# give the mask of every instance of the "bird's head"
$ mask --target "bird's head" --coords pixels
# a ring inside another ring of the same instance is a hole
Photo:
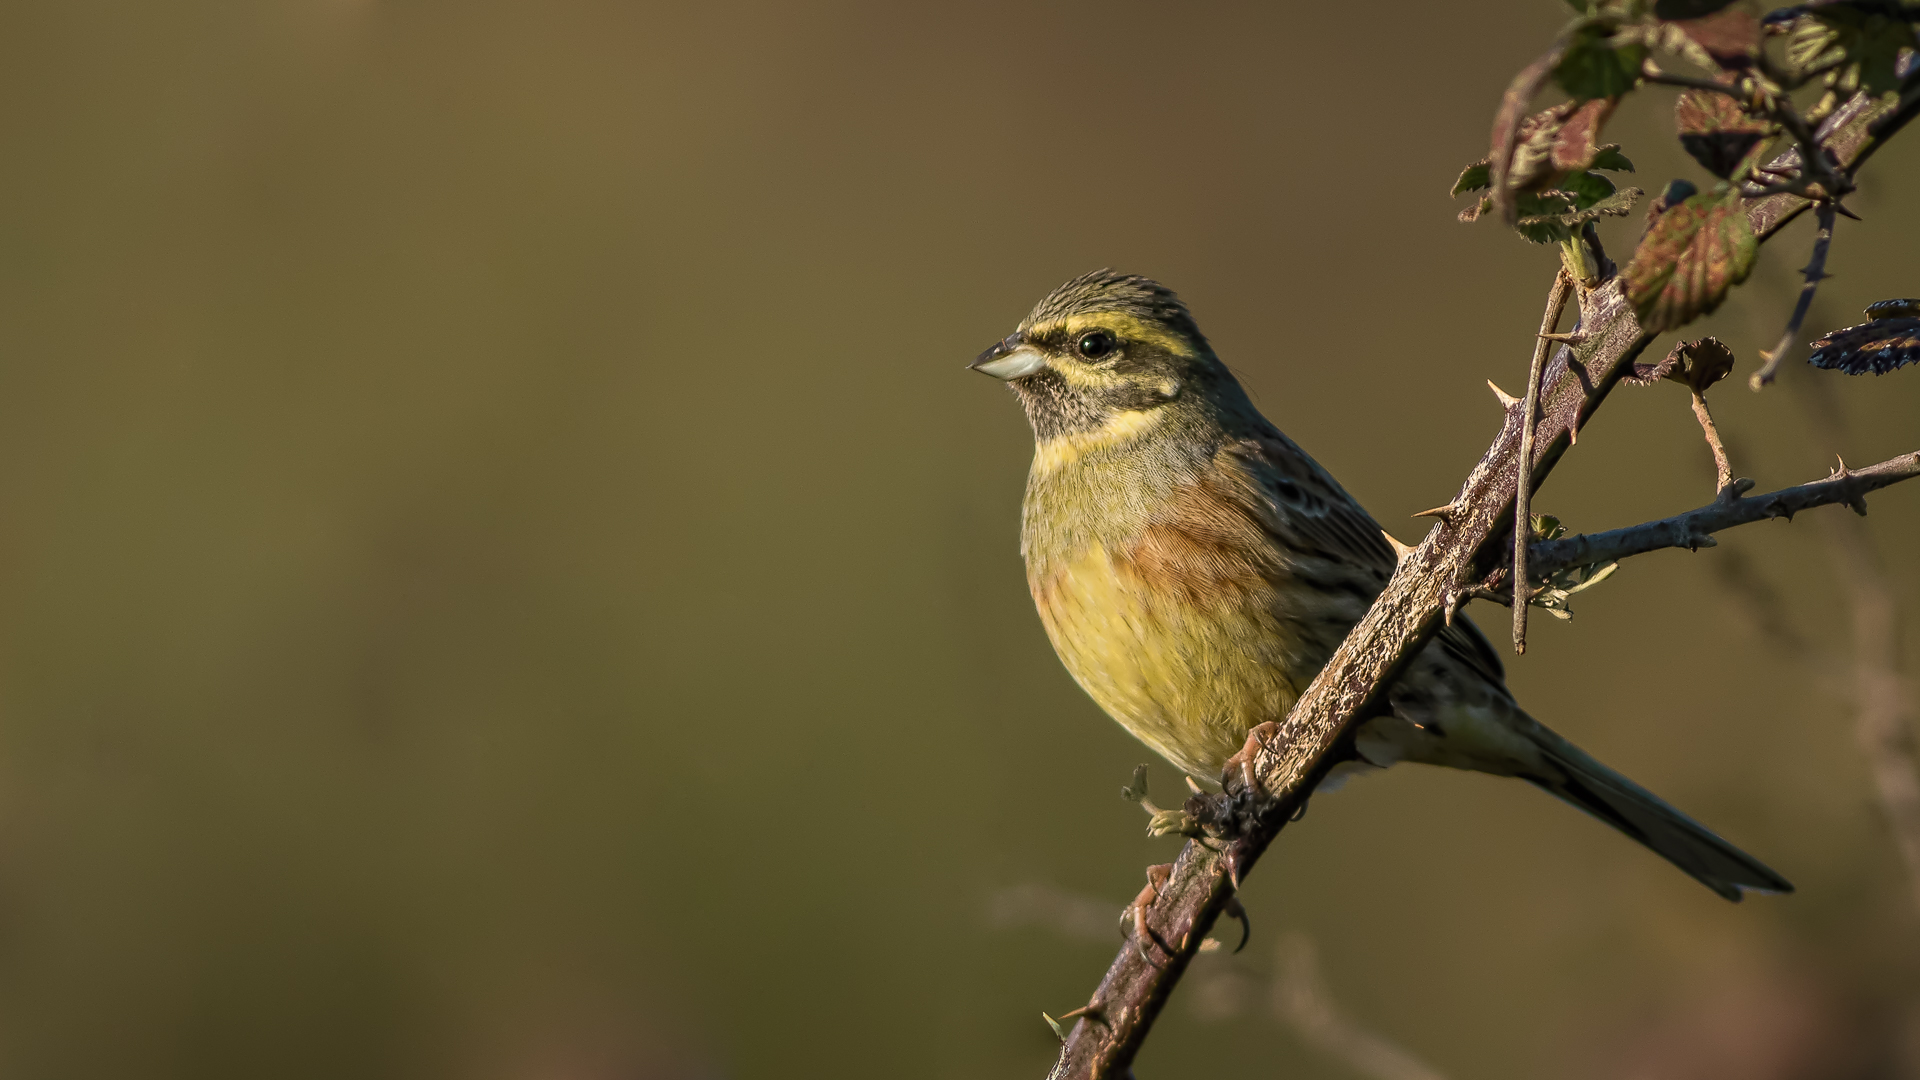
[[[1040,302],[1012,334],[980,355],[970,367],[1007,382],[1021,399],[1039,444],[1147,428],[1158,422],[1160,412],[1176,402],[1206,400],[1235,381],[1215,355],[1187,309],[1173,291],[1149,279],[1100,270],[1065,283]]]

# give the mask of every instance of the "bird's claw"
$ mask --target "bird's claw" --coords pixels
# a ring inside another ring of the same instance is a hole
[[[1148,883],[1122,915],[1122,929],[1130,922],[1132,926],[1135,949],[1143,961],[1151,965],[1154,961],[1149,951],[1149,942],[1157,942],[1148,925],[1148,912],[1158,899],[1159,891],[1169,880],[1172,872],[1172,863],[1149,866],[1147,870]]]
[[[1166,810],[1162,809],[1152,812],[1146,833],[1151,837],[1178,835],[1194,838],[1203,837],[1206,833],[1195,816],[1184,809]]]

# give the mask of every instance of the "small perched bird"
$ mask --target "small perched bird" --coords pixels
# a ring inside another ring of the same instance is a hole
[[[1332,476],[1258,412],[1174,293],[1151,279],[1100,271],[1067,282],[1040,302],[1017,329],[970,366],[1009,384],[1025,409],[1037,444],[1023,506],[1021,543],[1031,593],[1057,654],[1078,684],[1126,729],[1189,776],[1212,780],[1258,724],[1281,720],[1389,580],[1398,558],[1384,531]],[[1358,725],[1341,772],[1409,760],[1525,779],[1626,833],[1731,901],[1747,890],[1791,892],[1787,880],[1534,720],[1512,699],[1497,655],[1471,622],[1462,619],[1441,630],[1390,690],[1388,712]]]

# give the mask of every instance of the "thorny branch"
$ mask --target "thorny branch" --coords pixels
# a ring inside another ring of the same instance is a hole
[[[1259,747],[1251,767],[1261,795],[1259,810],[1229,842],[1196,839],[1187,843],[1139,923],[1151,939],[1150,949],[1123,946],[1063,1046],[1049,1079],[1123,1077],[1182,974],[1250,868],[1305,800],[1328,767],[1330,752],[1353,722],[1378,710],[1393,679],[1489,570],[1512,513],[1518,475],[1522,417],[1510,409],[1499,435],[1443,512],[1441,523],[1401,562],[1388,586],[1294,706],[1275,736]],[[1541,482],[1653,335],[1644,332],[1616,274],[1602,261],[1602,281],[1581,291],[1581,343],[1559,349],[1543,375],[1542,412],[1530,466],[1535,487]],[[1892,114],[1875,120],[1880,105],[1865,93],[1855,95],[1823,122],[1817,136],[1849,176],[1877,146],[1910,120],[1920,102],[1904,103]],[[1779,193],[1742,201],[1755,237],[1763,240],[1811,205],[1804,197]]]
[[[1712,533],[1743,524],[1783,517],[1790,519],[1794,514],[1817,506],[1844,504],[1865,515],[1864,494],[1920,475],[1920,451],[1857,470],[1841,467],[1822,480],[1757,496],[1745,497],[1753,482],[1741,478],[1723,488],[1713,502],[1683,514],[1610,531],[1532,543],[1530,553],[1537,577],[1570,566],[1613,561],[1665,548],[1697,549],[1716,545]]]
[[[1818,225],[1814,247],[1808,264],[1802,271],[1804,279],[1795,307],[1781,339],[1772,350],[1762,352],[1763,366],[1750,377],[1750,387],[1757,392],[1775,379],[1778,368],[1797,340],[1820,281],[1825,279],[1824,267],[1835,223],[1835,205],[1831,202],[1822,202],[1816,209]]]

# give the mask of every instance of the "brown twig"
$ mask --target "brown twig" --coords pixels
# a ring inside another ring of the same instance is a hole
[[[1491,543],[1510,516],[1519,468],[1520,419],[1516,409],[1467,479],[1440,523],[1399,566],[1385,590],[1290,711],[1276,736],[1259,749],[1254,766],[1265,800],[1260,812],[1224,850],[1193,841],[1186,844],[1145,919],[1151,931],[1174,948],[1144,960],[1130,941],[1116,956],[1091,1000],[1100,1002],[1098,1022],[1077,1021],[1049,1078],[1123,1078],[1163,1006],[1244,875],[1304,801],[1327,766],[1326,757],[1348,725],[1376,709],[1402,667],[1466,598],[1497,560]],[[1617,276],[1607,271],[1606,280],[1587,295],[1581,326],[1588,336],[1576,347],[1559,349],[1543,374],[1542,412],[1531,469],[1537,486],[1571,443],[1572,432],[1590,417],[1652,337],[1642,330]],[[1821,125],[1822,143],[1849,169],[1902,127],[1916,110],[1904,109],[1887,117],[1874,99],[1858,93]],[[1809,201],[1786,193],[1744,201],[1749,226],[1761,241],[1807,208]]]
[[[1702,427],[1705,438],[1714,457],[1716,472],[1715,491],[1720,492],[1727,490],[1732,482],[1732,476],[1728,455],[1717,431],[1703,392],[1690,388],[1693,412]]]
[[[1565,309],[1572,286],[1572,275],[1563,267],[1556,276],[1549,295],[1533,353],[1523,407],[1519,461],[1532,461],[1543,364],[1552,343],[1546,336],[1554,333]],[[1514,536],[1511,581],[1528,582],[1527,555],[1532,532],[1530,513],[1531,469],[1517,469],[1516,474]],[[1525,653],[1529,603],[1521,602],[1513,605],[1512,636],[1516,653]]]
[[[1801,271],[1805,279],[1788,324],[1780,340],[1773,350],[1761,352],[1764,366],[1750,377],[1750,388],[1758,391],[1775,380],[1779,366],[1796,342],[1820,281],[1825,279],[1824,267],[1835,221],[1835,204],[1824,200],[1817,207],[1818,228],[1809,264]]]

